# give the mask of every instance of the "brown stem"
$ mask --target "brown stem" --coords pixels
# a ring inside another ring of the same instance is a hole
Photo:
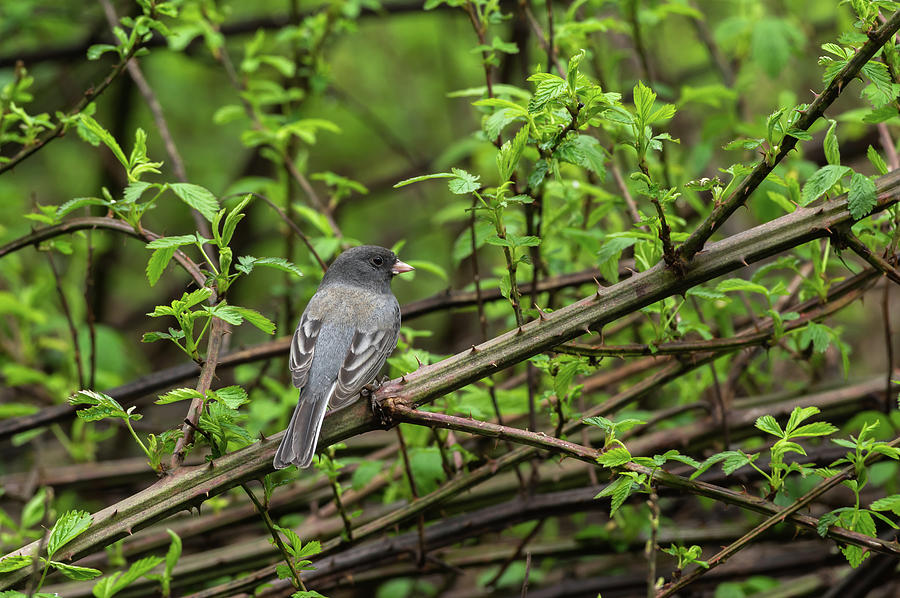
[[[256,507],[256,509],[270,533],[284,561],[290,569],[293,583],[295,588],[305,591],[307,590],[303,583],[300,572],[297,570],[292,557],[288,552],[278,531],[266,508],[262,505],[247,484],[243,483],[241,487]]]
[[[64,292],[62,280],[60,274],[52,257],[52,253],[48,251],[47,256],[48,261],[55,280],[57,293],[59,297],[62,310],[71,336],[75,361],[75,366],[77,373],[79,388],[86,389],[82,360],[77,331],[69,305],[69,304]]]
[[[900,271],[881,256],[872,252],[858,237],[849,231],[840,234],[840,242],[847,246],[874,268],[880,271],[889,279],[900,286]]]
[[[182,436],[177,440],[171,462],[172,469],[180,467],[184,461],[187,446],[193,443],[194,431],[204,408],[206,391],[210,390],[215,374],[219,359],[219,355],[225,335],[230,332],[230,324],[212,315],[213,320],[210,329],[206,357],[201,370],[196,389],[202,396],[193,398],[187,414],[185,423],[182,427]]]

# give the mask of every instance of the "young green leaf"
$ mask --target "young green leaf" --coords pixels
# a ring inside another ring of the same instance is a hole
[[[96,569],[68,564],[51,560],[48,564],[70,579],[79,581],[90,580],[102,575],[102,572]]]
[[[51,530],[47,545],[47,550],[48,558],[50,558],[63,546],[88,529],[92,521],[92,517],[88,512],[79,510],[72,510],[64,513],[57,521]]]
[[[173,183],[169,185],[172,190],[183,202],[203,215],[208,221],[212,222],[216,215],[219,209],[218,201],[213,193],[202,186],[188,183]]]
[[[597,457],[597,462],[606,467],[616,467],[628,462],[631,460],[631,456],[628,450],[623,447],[613,447],[604,452]]]
[[[868,177],[858,173],[854,172],[851,177],[848,195],[848,208],[852,216],[856,219],[862,219],[870,213],[877,203],[877,196],[875,183]]]
[[[151,287],[155,286],[162,274],[174,255],[176,248],[175,246],[157,248],[151,255],[146,267],[146,276]]]
[[[826,165],[820,169],[810,177],[802,188],[800,205],[805,206],[817,199],[839,182],[841,178],[851,171],[850,167],[834,165]]]

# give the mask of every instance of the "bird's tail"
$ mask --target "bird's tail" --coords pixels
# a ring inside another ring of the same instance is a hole
[[[299,468],[307,468],[311,463],[316,447],[328,400],[319,400],[309,397],[304,397],[302,390],[300,397],[289,424],[274,457],[273,465],[278,470],[294,464]]]

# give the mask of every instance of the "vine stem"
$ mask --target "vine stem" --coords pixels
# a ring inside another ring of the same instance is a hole
[[[241,487],[245,492],[253,503],[270,533],[285,562],[290,569],[294,587],[303,591],[307,591],[300,574],[297,570],[295,565],[284,544],[268,512],[255,496],[246,483],[242,483]]]

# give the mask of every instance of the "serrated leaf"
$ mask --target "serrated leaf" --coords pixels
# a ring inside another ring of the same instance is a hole
[[[448,183],[448,188],[452,193],[462,195],[471,193],[479,189],[481,185],[478,182],[481,176],[473,175],[462,169],[452,168],[453,177]]]
[[[504,143],[499,150],[496,159],[497,166],[500,176],[501,183],[509,180],[515,171],[522,153],[525,147],[528,137],[528,127],[522,126],[519,130],[514,138]]]
[[[92,522],[92,517],[87,511],[77,510],[72,510],[64,513],[57,521],[51,530],[47,543],[47,550],[48,558],[52,558],[56,551],[63,546],[88,529]]]
[[[841,180],[841,178],[851,171],[850,167],[833,165],[826,165],[820,169],[810,177],[802,188],[800,205],[805,206],[822,196],[822,195]]]
[[[274,334],[276,329],[274,322],[273,322],[259,312],[249,308],[234,306],[230,306],[245,320],[266,334]]]
[[[56,215],[57,219],[64,217],[76,209],[92,205],[107,206],[110,204],[107,200],[93,197],[82,197],[70,200],[64,203],[57,208]]]
[[[728,475],[755,460],[756,455],[753,456],[747,455],[739,451],[726,451],[726,455],[722,465],[723,472]]]
[[[621,447],[613,447],[599,455],[596,459],[598,463],[607,467],[616,467],[628,462],[631,460],[631,456],[627,448]]]
[[[275,269],[293,274],[299,277],[303,276],[302,271],[293,263],[283,258],[274,257],[258,258],[251,256],[240,256],[238,259],[239,265],[235,267],[244,273],[249,274],[255,266],[262,266]]]
[[[784,434],[776,420],[770,415],[764,415],[756,420],[755,427],[763,431],[778,437],[783,437]]]
[[[234,385],[224,387],[215,391],[215,395],[216,399],[223,403],[228,407],[232,409],[237,409],[242,405],[250,401],[249,400],[247,393],[242,387]]]
[[[195,398],[202,398],[203,395],[198,391],[192,388],[176,388],[160,396],[155,402],[157,404],[168,404],[185,400],[192,400]]]
[[[146,276],[151,287],[155,286],[162,274],[174,255],[177,248],[174,246],[157,249],[152,253],[145,270]]]
[[[879,173],[879,174],[884,175],[888,173],[888,168],[884,160],[873,147],[869,144],[867,151],[867,156],[870,161]]]
[[[837,427],[827,422],[814,422],[816,423],[807,424],[799,427],[790,433],[790,437],[798,437],[823,436],[831,434],[837,431]]]
[[[195,209],[205,217],[208,221],[212,222],[216,215],[219,209],[218,201],[213,193],[201,186],[189,183],[172,183],[169,186],[176,195],[189,206]]]
[[[95,146],[100,141],[109,148],[123,167],[128,168],[128,161],[124,153],[115,138],[96,121],[90,116],[83,112],[78,115],[79,125],[83,127],[93,135],[94,140],[87,140]]]
[[[167,573],[171,574],[181,555],[182,549],[182,542],[178,534],[170,529],[166,530],[171,539],[170,545],[165,558]]]
[[[823,142],[824,154],[829,164],[834,165],[840,165],[840,154],[839,145],[836,133],[836,128],[837,122],[833,120],[830,120],[830,124]]]
[[[877,203],[877,198],[876,185],[870,178],[858,173],[854,172],[851,178],[847,201],[849,210],[854,219],[862,219],[870,213]]]
[[[605,179],[606,169],[605,170],[606,154],[598,140],[590,135],[578,135],[567,139],[554,151],[554,156],[558,159],[578,165],[598,175],[601,183]]]
[[[198,237],[192,234],[190,235],[182,235],[158,238],[144,245],[148,249],[154,249],[175,248],[187,245],[193,244],[197,241]]]
[[[9,556],[0,560],[0,573],[12,572],[32,564],[32,557],[28,555],[12,555],[14,556]]]
[[[70,579],[80,581],[93,579],[103,574],[102,572],[96,569],[72,565],[65,563],[50,560],[49,565],[56,569],[61,573]]]
[[[792,411],[785,429],[789,435],[804,421],[809,418],[820,413],[819,407],[810,406],[808,407],[795,407]]]
[[[567,82],[558,76],[546,73],[537,73],[527,79],[533,82],[537,81],[537,85],[534,93],[529,103],[528,112],[535,113],[539,111],[550,102],[558,98],[567,94],[568,90]]]
[[[734,278],[732,279],[727,279],[719,282],[716,287],[716,290],[722,292],[731,292],[740,291],[753,292],[768,296],[770,293],[767,288],[759,284],[742,279]]]
[[[612,516],[630,495],[633,481],[630,476],[620,475],[616,480],[609,484],[599,493],[595,497],[595,499],[607,496],[611,496],[611,501],[610,516]]]
[[[871,503],[869,508],[875,511],[891,511],[896,515],[900,516],[900,494],[894,494],[889,496],[881,498]]]

